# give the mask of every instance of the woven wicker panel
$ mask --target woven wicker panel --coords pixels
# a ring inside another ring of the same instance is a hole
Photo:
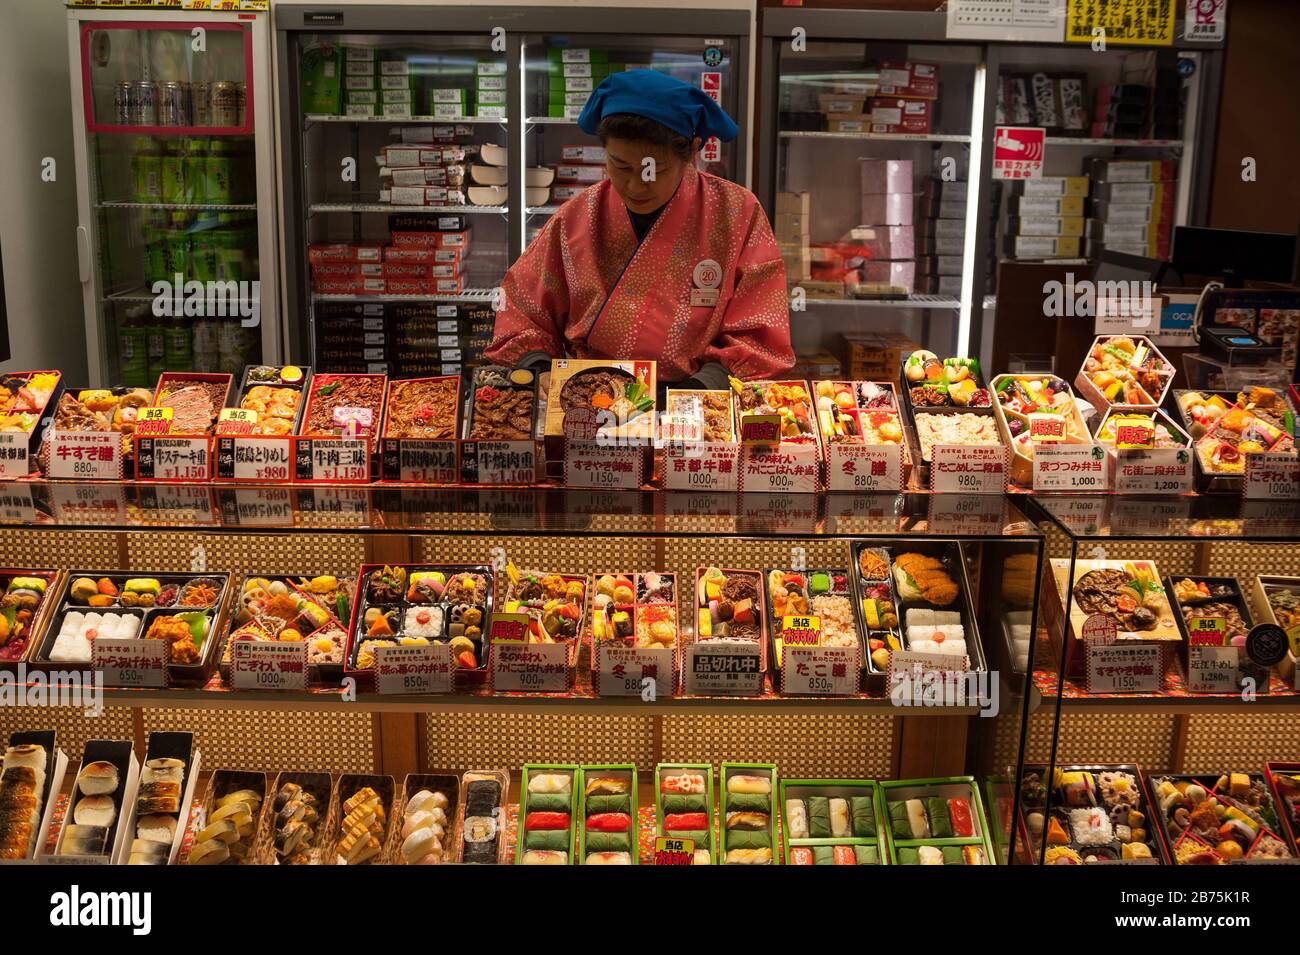
[[[355,575],[357,568],[365,561],[365,537],[353,534],[331,535],[240,535],[236,536],[210,535],[202,540],[209,568],[219,571],[234,571],[238,574],[273,571],[284,573]]]
[[[1188,723],[1188,737],[1182,771],[1190,773],[1216,773],[1239,769],[1259,772],[1267,761],[1300,761],[1300,714],[1260,713],[1234,713],[1229,717],[1219,714],[1190,716]]]
[[[5,567],[56,568],[80,567],[90,569],[113,569],[119,564],[117,537],[115,533],[53,531],[10,528],[0,531],[0,541],[3,545]]]
[[[82,709],[70,707],[17,707],[0,710],[0,739],[7,741],[12,732],[55,729],[57,736],[57,744],[68,756],[71,771],[75,771],[80,762],[85,743],[89,740],[107,739],[116,740],[134,740],[132,710],[126,707],[106,707],[101,715],[87,718]]]
[[[518,568],[585,574],[619,571],[636,571],[657,569],[655,555],[655,540],[647,538],[624,538],[595,536],[511,537],[501,538],[428,536],[416,538],[414,550],[420,560],[445,562],[494,563],[494,548],[501,548],[501,556],[513,561]]]
[[[1236,576],[1249,587],[1251,578],[1258,574],[1277,576],[1300,576],[1300,545],[1261,544],[1238,541],[1215,541],[1209,544],[1208,576]]]
[[[498,768],[513,772],[526,763],[544,762],[578,763],[632,762],[642,771],[653,771],[655,760],[652,717],[585,714],[496,713],[467,716],[434,713],[427,716],[427,766],[436,770],[460,770],[477,767]]]
[[[1143,541],[1115,541],[1103,539],[1080,541],[1076,559],[1097,558],[1111,560],[1150,560],[1155,562],[1160,575],[1196,573],[1196,543],[1190,542],[1157,540]]]
[[[374,772],[375,766],[371,714],[365,711],[320,713],[287,711],[146,709],[143,715],[145,733],[157,730],[192,731],[195,735],[195,744],[202,751],[204,767],[272,772],[286,769],[338,773]]]
[[[1044,536],[1044,552],[1046,557],[1053,558],[1067,558],[1071,555],[1072,543],[1070,537],[1055,524],[1049,521],[1043,521],[1038,525]]]
[[[1017,761],[1021,730],[1020,719],[1000,716],[996,722],[996,733],[994,741],[991,772],[1013,772]],[[1030,715],[1030,731],[1026,749],[1026,762],[1045,762],[1050,752],[1052,717],[1053,709],[1044,707]]]
[[[684,716],[664,717],[663,724],[662,760],[670,762],[707,762],[717,765],[724,761],[776,762],[781,775],[791,778],[889,778],[892,774],[893,719],[885,716],[811,715]]]
[[[209,535],[189,533],[170,533],[152,531],[126,534],[129,569],[188,572],[192,569],[197,547],[202,544],[206,550]],[[209,559],[207,569],[214,571],[225,570]]]
[[[1062,715],[1057,762],[1117,762],[1136,763],[1144,768],[1159,769],[1169,767],[1173,760],[1176,732],[1176,717],[1170,714],[1128,712],[1096,714],[1084,713],[1066,713]]]

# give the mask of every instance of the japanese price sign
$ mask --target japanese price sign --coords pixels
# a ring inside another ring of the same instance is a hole
[[[1120,643],[1106,644],[1095,643],[1087,645],[1086,668],[1086,687],[1088,693],[1121,693],[1154,694],[1161,691],[1163,684],[1163,669],[1161,649],[1158,645],[1135,643]]]
[[[468,441],[461,445],[462,481],[472,484],[530,484],[536,481],[536,463],[537,445],[531,440],[480,442]]]
[[[566,486],[573,487],[636,490],[642,486],[644,474],[644,449],[639,445],[603,444],[596,441],[566,440],[564,452],[564,478]]]
[[[295,480],[300,482],[365,484],[369,482],[369,441],[364,438],[296,438],[295,443]]]
[[[1117,451],[1115,460],[1114,489],[1119,494],[1180,494],[1190,492],[1193,488],[1193,470],[1191,452],[1185,448],[1162,448],[1148,451]]]
[[[684,669],[685,691],[688,695],[726,695],[757,696],[762,694],[764,681],[761,666],[760,648],[757,643],[708,641],[691,643],[685,649]]]
[[[1295,451],[1274,453],[1246,453],[1242,488],[1243,498],[1250,499],[1293,500],[1300,499],[1300,459]]]
[[[208,481],[211,476],[210,440],[204,436],[141,437],[137,434],[135,441],[135,472],[137,480],[188,481]]]
[[[167,683],[167,668],[169,656],[169,642],[164,639],[139,639],[97,638],[91,641],[91,668],[102,672],[105,685],[121,687],[165,687]]]
[[[664,453],[664,483],[669,490],[691,490],[733,492],[737,490],[740,465],[739,445],[733,443],[713,442],[700,442],[687,444],[668,444]]]
[[[1033,467],[1033,490],[1038,491],[1103,491],[1107,489],[1108,470],[1105,450],[1097,445],[1076,445],[1059,444],[1035,448]]]
[[[280,690],[305,690],[307,667],[307,641],[280,642],[266,641],[237,640],[231,644],[230,683],[237,689]]]
[[[593,687],[599,696],[639,697],[653,699],[660,694],[671,695],[674,689],[673,649],[667,648],[650,648],[640,649],[626,646],[610,645],[610,641],[596,642],[593,670]]]
[[[63,432],[51,431],[49,461],[49,476],[53,479],[98,480],[119,480],[123,477],[122,468],[122,435],[112,432]]]
[[[404,439],[386,439],[383,444],[383,466],[385,478],[405,483],[426,484],[456,484],[459,477],[456,442],[448,440]]]
[[[738,487],[741,492],[816,493],[820,459],[817,446],[811,443],[801,444],[786,443],[771,447],[753,446],[743,447],[741,455],[741,471]]]
[[[1188,646],[1188,669],[1187,690],[1194,693],[1222,693],[1236,691],[1238,683],[1239,648],[1230,646]]]
[[[217,438],[216,463],[216,479],[248,482],[269,481],[287,481],[291,479],[292,453],[292,437],[256,437],[222,436]]]
[[[566,644],[559,643],[547,644],[536,643],[532,644],[500,643],[491,648],[491,677],[494,692],[566,692],[569,687],[568,649]]]
[[[971,494],[1003,494],[1006,489],[1006,449],[1000,445],[935,445],[932,449],[930,476],[931,491],[938,493]]]
[[[375,649],[376,690],[382,695],[431,694],[452,692],[453,666],[449,644],[430,644],[418,646],[382,646]]]
[[[30,472],[29,453],[29,435],[19,432],[0,432],[0,479],[24,477]]]
[[[827,457],[829,491],[896,492],[902,487],[902,458],[900,444],[867,445],[848,442],[836,442],[828,446]]]
[[[817,695],[840,696],[855,694],[861,665],[858,647],[834,647],[785,644],[783,648],[780,676],[781,693],[787,695]]]
[[[1041,177],[1045,154],[1045,127],[1023,127],[997,126],[995,131],[992,171],[994,180],[1021,180]]]

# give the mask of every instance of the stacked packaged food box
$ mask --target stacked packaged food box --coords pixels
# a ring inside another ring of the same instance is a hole
[[[344,115],[355,118],[380,117],[398,119],[409,118],[416,112],[410,65],[403,54],[382,55],[375,47],[346,46],[344,50]]]
[[[624,64],[610,63],[608,50],[595,48],[551,47],[547,49],[547,115],[552,118],[576,120],[582,111],[592,91],[612,72],[621,72],[627,68]]]
[[[483,118],[506,118],[506,60],[480,60],[476,63],[475,74],[475,90],[474,115]]]
[[[1097,159],[1090,166],[1093,205],[1087,233],[1095,246],[1133,255],[1166,260],[1170,257],[1176,186],[1176,169],[1173,160],[1122,161]]]
[[[456,295],[463,290],[462,267],[469,247],[470,233],[466,217],[457,215],[399,216],[389,217],[391,244],[312,243],[307,252],[312,271],[313,291],[319,295]]]
[[[1012,184],[1009,210],[1011,217],[1007,231],[1007,252],[1013,259],[1036,260],[1087,256],[1092,244],[1084,237],[1087,230],[1085,222],[1091,185],[1087,176],[1059,176],[1017,181]]]
[[[776,215],[774,229],[786,271],[787,282],[792,285],[811,279],[811,192],[779,192],[777,196]]]

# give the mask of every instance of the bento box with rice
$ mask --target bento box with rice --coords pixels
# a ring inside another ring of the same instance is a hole
[[[348,643],[347,630],[355,585],[352,577],[327,574],[306,576],[255,572],[242,579],[222,641],[220,670],[224,679],[229,680],[231,655],[235,641],[270,642],[305,642],[308,681],[335,683],[343,676],[344,654]]]
[[[980,793],[972,776],[951,777],[915,780],[892,780],[879,782],[881,821],[885,826],[886,842],[890,865],[996,865]]]
[[[45,429],[51,422],[64,386],[62,373],[58,371],[18,371],[0,375],[0,433],[11,433],[25,435],[30,467],[36,458]]]
[[[372,478],[381,474],[380,436],[383,432],[383,419],[386,376],[381,374],[317,374],[310,381],[299,434],[304,438],[352,438],[366,440],[369,453],[369,472]]]
[[[695,574],[694,598],[694,633],[683,646],[683,682],[686,677],[690,645],[732,645],[753,650],[751,660],[756,657],[757,672],[746,676],[757,677],[757,688],[760,693],[768,667],[768,646],[770,639],[770,627],[764,600],[763,574],[756,570],[730,569],[715,567],[698,567]]]
[[[1159,864],[1168,862],[1144,776],[1136,765],[1124,764],[1060,765],[1046,778],[1047,766],[1028,765],[1020,785],[1020,834],[1033,858],[1049,865],[1075,865],[1105,863],[1138,863]]]
[[[389,381],[385,403],[382,449],[385,481],[399,481],[413,476],[422,479],[418,482],[456,484],[459,479],[457,435],[459,430],[460,376],[452,375]]]
[[[1271,789],[1263,773],[1249,771],[1232,771],[1217,775],[1152,774],[1146,780],[1156,808],[1156,828],[1163,839],[1167,856],[1177,865],[1221,865],[1230,863],[1295,859],[1295,854],[1279,833],[1283,832]]]
[[[1090,402],[1100,415],[1115,407],[1154,409],[1162,405],[1172,384],[1175,372],[1174,367],[1147,338],[1139,336],[1100,336],[1095,339],[1074,382],[1081,397]]]
[[[875,781],[863,779],[821,779],[793,780],[781,779],[779,788],[785,863],[792,865],[880,865],[889,862],[885,841],[885,828],[881,823],[879,788]]]
[[[778,672],[783,670],[785,654],[785,620],[790,617],[815,617],[819,626],[813,646],[851,650],[856,659],[853,688],[857,689],[866,655],[855,615],[850,576],[846,568],[797,570],[769,569],[764,572],[764,579],[772,649],[771,656]]]
[[[708,490],[728,491],[736,489],[740,464],[739,428],[736,411],[736,394],[730,390],[669,389],[666,393],[664,410],[659,419],[657,447],[663,451],[663,485],[670,490]]]
[[[260,436],[287,436],[297,433],[305,406],[304,392],[308,389],[311,377],[311,368],[292,365],[279,366],[263,365],[249,365],[245,369],[238,395],[238,408],[252,412],[255,417],[248,434]]]
[[[942,445],[977,446],[1004,446],[994,412],[992,395],[984,383],[978,359],[958,357],[940,359],[935,353],[922,349],[913,352],[903,361],[900,376],[900,388],[905,394],[904,403],[920,482],[926,486],[930,482],[934,447]]]
[[[530,646],[562,646],[566,689],[572,686],[583,634],[590,606],[589,580],[585,575],[517,568],[512,562],[507,562],[505,571],[496,576],[496,613],[524,615],[527,619],[524,643]]]
[[[827,470],[827,482],[830,489],[858,490],[892,490],[896,488],[873,483],[871,474],[862,475],[861,469],[871,467],[860,457],[868,449],[898,449],[898,490],[907,487],[912,465],[896,386],[890,382],[820,380],[814,383],[818,421],[823,439]],[[849,479],[841,481],[836,475],[847,474]]]
[[[531,369],[489,365],[473,368],[466,415],[462,427],[461,465],[462,483],[533,483],[541,474],[537,439],[539,404],[537,375]],[[482,442],[514,450],[513,459],[520,465],[514,469],[491,468],[481,459],[479,446]]]
[[[120,476],[132,475],[134,467],[134,433],[141,410],[149,407],[154,397],[148,388],[111,387],[94,389],[68,387],[58,397],[51,426],[41,445],[37,463],[42,474],[51,479],[63,478],[59,468],[51,468],[49,459],[60,435],[111,434],[118,435],[117,447],[121,449],[122,468]]]
[[[680,650],[677,581],[675,573],[643,572],[594,574],[589,584],[592,595],[591,632],[591,671],[593,687],[598,695],[641,695],[643,679],[654,679],[656,692],[675,693]]]
[[[821,438],[818,427],[816,410],[807,382],[793,380],[744,382],[732,377],[730,383],[736,398],[741,445],[739,491],[813,493],[825,489],[822,467]]]
[[[1035,449],[1059,444],[1090,445],[1094,444],[1069,384],[1054,375],[1003,374],[993,378],[991,385],[995,398],[996,417],[1003,441],[1010,449],[1010,478],[1013,483],[1023,487],[1032,487]]]
[[[544,432],[549,474],[562,477],[565,449],[568,442],[592,443],[615,448],[636,448],[645,458],[642,473],[649,473],[647,465],[655,436],[656,414],[656,364],[652,361],[610,361],[594,359],[554,359],[551,366]]]

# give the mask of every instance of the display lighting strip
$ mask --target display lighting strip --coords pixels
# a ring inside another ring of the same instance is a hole
[[[970,343],[976,240],[982,190],[976,188],[976,178],[982,174],[981,165],[984,138],[980,135],[971,135],[968,162],[967,202],[959,315],[956,354],[962,356],[970,356]],[[974,77],[971,130],[983,130],[984,124],[986,65],[981,63],[976,66]]]

